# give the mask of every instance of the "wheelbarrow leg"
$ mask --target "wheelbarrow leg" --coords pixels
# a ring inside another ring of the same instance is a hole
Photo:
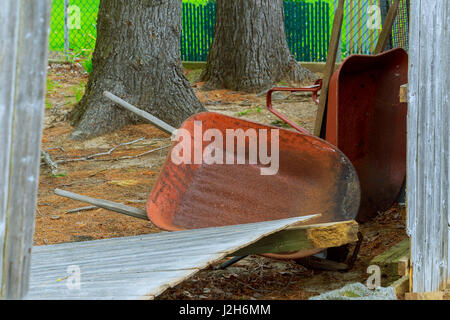
[[[313,256],[295,260],[295,262],[307,268],[312,269],[328,271],[350,271],[353,267],[358,255],[363,240],[363,236],[361,232],[358,232],[358,241],[356,245],[352,255],[349,259],[347,263],[338,262],[325,258],[320,258]]]
[[[218,267],[223,270],[249,256],[237,256],[223,263]]]

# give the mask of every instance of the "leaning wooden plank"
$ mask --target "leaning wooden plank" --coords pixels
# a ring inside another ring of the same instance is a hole
[[[296,227],[289,228],[262,240],[242,250],[241,253],[251,254],[255,254],[272,252],[276,253],[296,250],[333,247],[353,242],[357,240],[356,236],[358,229],[357,223],[353,221],[344,222],[316,225]],[[173,254],[177,254],[186,249],[179,246],[179,243],[184,236],[184,232],[170,233],[162,233],[152,236],[152,239],[147,241],[141,245],[134,243],[140,241],[138,237],[124,238],[119,245],[114,239],[106,240],[101,240],[103,247],[109,253],[104,255],[104,260],[108,259],[108,256],[114,258],[121,254],[129,245],[133,246],[133,251],[142,248],[143,251],[150,246],[157,246],[167,251],[162,259]],[[195,247],[196,251],[191,254],[204,253],[210,253],[211,248],[207,243],[211,241],[228,241],[232,236],[236,236],[237,232],[229,233],[223,231],[219,234],[210,229],[201,229],[202,236],[196,239],[191,240],[190,246]],[[62,249],[66,248],[71,250],[74,255],[80,254],[88,249],[97,243],[97,241],[90,241],[79,244],[76,249],[72,247],[72,244],[61,244],[58,248]],[[46,270],[50,270],[61,261],[54,258],[50,260],[44,259],[38,263],[41,268],[48,267]],[[95,253],[90,254],[84,254],[85,263],[95,262],[97,257]],[[45,254],[40,255],[42,258],[51,257],[53,251],[47,249]],[[240,228],[239,232],[246,233],[252,229],[247,228]],[[145,257],[150,257],[147,253]],[[140,257],[136,255],[136,260]],[[214,232],[205,232],[210,230]]]
[[[20,299],[26,294],[28,286],[30,255],[33,237],[34,221],[39,174],[40,148],[44,110],[45,86],[51,1],[28,1],[6,0],[1,2],[0,11],[0,20],[2,24],[0,31],[0,145],[2,149],[0,155],[0,299]]]
[[[329,47],[328,51],[327,60],[324,72],[322,86],[319,103],[316,119],[314,131],[314,136],[320,136],[322,131],[323,122],[326,109],[327,102],[328,96],[328,91],[331,78],[334,72],[337,54],[340,43],[341,34],[344,12],[344,8],[345,0],[339,0],[338,7],[335,13],[333,26],[331,38]]]
[[[276,253],[290,252],[302,250],[316,249],[336,247],[357,241],[358,225],[356,221],[347,221],[341,222],[293,227],[267,237],[245,248],[233,253],[232,256],[243,256],[253,254]]]
[[[381,33],[375,49],[374,54],[379,54],[383,52],[392,33],[392,29],[396,18],[400,2],[400,0],[394,0],[389,10],[385,21],[383,25],[382,31]]]
[[[34,247],[33,251],[29,299],[127,299],[152,298],[159,295],[167,289],[178,284],[203,269],[232,253],[299,222],[304,222],[319,215],[249,224],[154,234],[123,238],[57,245]],[[74,270],[80,271],[75,275],[70,272]]]
[[[141,209],[106,200],[93,198],[86,196],[59,189],[55,189],[54,191],[57,195],[79,201],[91,204],[97,207],[101,208],[126,215],[145,220],[149,220],[146,211]]]

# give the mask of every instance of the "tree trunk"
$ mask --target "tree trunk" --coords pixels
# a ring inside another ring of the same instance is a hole
[[[288,48],[284,24],[283,0],[216,0],[216,14],[215,37],[209,53],[206,69],[202,76],[202,80],[206,82],[205,88],[224,88],[241,91],[256,92],[269,88],[275,83],[283,80],[297,84],[307,79],[312,80],[316,79],[315,75],[298,64]]]
[[[85,94],[80,102],[71,113],[73,124],[78,126],[72,134],[72,138],[81,139],[106,133],[120,128],[127,124],[139,122],[138,117],[116,106],[102,95],[104,90],[108,90],[175,127],[179,126],[183,121],[191,115],[205,110],[193,91],[188,81],[184,76],[180,56],[181,16],[181,0],[101,0],[98,16],[98,36],[93,58],[93,70],[88,83]]]

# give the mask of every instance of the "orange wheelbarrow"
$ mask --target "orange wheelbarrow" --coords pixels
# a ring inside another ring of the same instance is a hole
[[[157,226],[165,230],[172,231],[259,222],[320,213],[320,217],[315,219],[312,223],[324,223],[351,220],[355,218],[359,208],[360,198],[359,182],[355,169],[347,157],[337,148],[328,142],[311,135],[278,128],[210,112],[199,113],[186,120],[178,130],[105,91],[105,96],[129,110],[137,113],[171,135],[183,133],[183,138],[173,145],[147,203],[147,213],[150,220]],[[204,138],[207,130],[213,130],[215,137],[226,137],[226,141],[222,141],[223,149],[214,151],[222,154],[217,160],[223,160],[222,164],[196,160],[195,156],[204,155],[213,140]],[[266,144],[273,161],[278,156],[277,170],[272,174],[260,174],[270,165],[259,157],[252,160],[251,145],[262,145]],[[240,132],[244,151],[238,147],[229,150],[228,145],[237,145],[238,138],[228,141],[230,132]],[[186,142],[186,148],[179,152],[181,141]],[[273,149],[275,142],[278,146],[278,150]],[[180,157],[189,161],[179,162]],[[227,159],[234,160],[231,165]]]

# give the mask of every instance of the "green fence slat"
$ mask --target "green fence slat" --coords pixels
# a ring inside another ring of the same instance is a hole
[[[193,43],[194,35],[194,24],[192,23],[193,19],[192,9],[193,5],[191,4],[189,4],[189,11],[188,16],[191,23],[189,23],[190,36],[189,37],[189,50],[190,54],[189,55],[189,59],[190,61],[194,61],[195,60],[195,56]]]

